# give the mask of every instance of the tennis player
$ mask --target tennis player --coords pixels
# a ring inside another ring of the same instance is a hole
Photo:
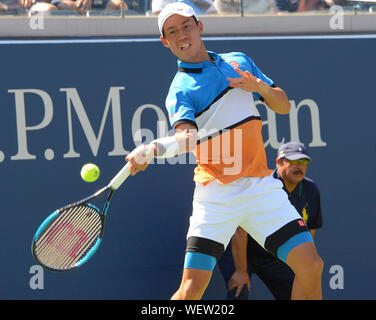
[[[130,171],[132,175],[144,170],[154,157],[173,157],[179,153],[192,152],[198,157],[194,177],[196,184],[193,200],[193,210],[187,235],[187,244],[181,285],[171,299],[201,299],[210,280],[214,267],[239,225],[254,238],[260,245],[292,268],[308,299],[322,299],[321,281],[323,262],[317,252],[311,236],[303,220],[289,201],[280,180],[273,178],[272,170],[268,169],[261,132],[262,122],[254,101],[260,98],[270,108],[279,114],[287,114],[291,108],[286,93],[261,71],[249,57],[242,53],[236,52],[223,54],[207,51],[201,37],[203,25],[192,8],[184,3],[178,2],[166,6],[159,15],[158,20],[161,41],[178,59],[178,71],[172,82],[166,100],[166,105],[171,125],[176,131],[175,136],[160,138],[147,145],[142,145],[133,150],[125,159],[130,162]]]

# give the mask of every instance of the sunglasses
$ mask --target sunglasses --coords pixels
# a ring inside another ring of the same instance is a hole
[[[295,166],[300,165],[307,166],[310,161],[310,160],[305,158],[296,160],[290,160],[286,158],[285,157],[285,161],[286,161]]]

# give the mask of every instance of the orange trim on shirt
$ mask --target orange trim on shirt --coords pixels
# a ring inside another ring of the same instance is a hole
[[[271,174],[273,172],[267,167],[266,153],[261,132],[262,124],[262,120],[251,120],[237,127],[231,129],[199,144],[195,153],[198,165],[195,169],[194,181],[201,183],[205,185],[216,179],[222,184],[226,184],[236,180],[243,176],[252,177],[263,177]]]

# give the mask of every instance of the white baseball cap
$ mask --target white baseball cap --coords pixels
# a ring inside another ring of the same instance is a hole
[[[196,13],[192,7],[182,2],[174,2],[176,3],[171,3],[165,6],[161,12],[159,13],[158,20],[158,24],[159,30],[161,35],[163,35],[163,26],[166,20],[171,16],[175,14],[177,14],[182,16],[189,17],[194,16],[197,21],[199,21],[198,17]]]

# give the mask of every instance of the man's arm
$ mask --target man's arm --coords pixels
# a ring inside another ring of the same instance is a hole
[[[272,87],[268,84],[252,75],[249,71],[244,72],[237,68],[234,68],[241,77],[239,78],[229,78],[226,80],[230,81],[230,86],[235,88],[239,88],[248,92],[257,92],[263,97],[265,102],[267,106],[277,113],[281,114],[285,114],[289,113],[290,109],[290,103],[286,94],[285,91],[278,87]]]
[[[36,0],[19,0],[19,4],[24,7],[27,8],[31,7],[32,5],[36,3]]]
[[[164,142],[163,138],[152,141],[149,145],[142,145],[133,150],[125,159],[130,163],[130,167],[129,167],[131,175],[135,175],[137,173],[146,169],[151,161],[154,157],[163,157],[163,155],[157,154],[160,152],[160,148],[158,148],[158,143],[163,145]],[[190,152],[196,147],[197,143],[197,129],[193,124],[189,123],[180,123],[176,128],[176,132],[174,136],[169,138],[169,145],[177,149],[176,154],[170,155],[173,156],[179,154]],[[170,157],[167,154],[166,157]]]
[[[320,0],[299,0],[297,11],[298,12],[306,11],[311,10],[316,8],[320,2]]]
[[[239,226],[232,238],[231,242],[232,248],[231,246],[234,263],[235,269],[234,273],[231,277],[228,284],[228,288],[231,292],[234,288],[238,288],[237,289],[235,296],[238,297],[244,285],[247,285],[249,292],[250,288],[250,282],[248,273],[247,268],[247,243],[248,239],[246,231]]]

